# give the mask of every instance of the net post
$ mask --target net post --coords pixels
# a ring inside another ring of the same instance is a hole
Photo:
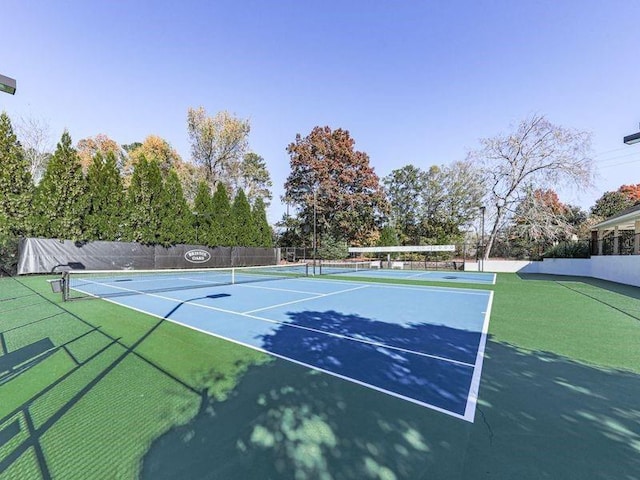
[[[68,301],[69,299],[69,273],[65,271],[65,272],[62,273],[61,284],[62,297],[63,301]]]
[[[232,285],[236,283],[235,278],[235,268],[231,268],[231,283]]]

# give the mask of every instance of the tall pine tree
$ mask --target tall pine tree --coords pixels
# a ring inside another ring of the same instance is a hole
[[[124,190],[117,165],[117,159],[113,151],[106,154],[99,152],[94,155],[87,172],[87,201],[88,205],[85,223],[85,237],[89,240],[107,240],[112,241],[119,240],[121,236],[125,214]]]
[[[222,182],[219,182],[213,196],[212,207],[212,235],[210,239],[209,246],[233,246],[235,242],[234,228],[233,219],[231,215],[231,206],[226,188]]]
[[[232,245],[241,246],[255,246],[256,232],[255,226],[251,212],[251,207],[242,188],[240,188],[237,193],[234,200],[231,211],[232,222],[233,226]]]
[[[26,235],[29,231],[28,216],[31,206],[33,190],[32,178],[29,172],[29,164],[25,157],[15,134],[10,119],[4,111],[0,116],[0,234],[14,237]]]
[[[146,244],[156,244],[163,243],[170,235],[163,230],[163,221],[166,203],[161,172],[157,163],[141,157],[135,166],[127,196],[129,218],[126,239]]]
[[[168,172],[164,184],[165,205],[162,231],[164,236],[160,240],[165,245],[173,245],[181,243],[189,243],[193,236],[192,231],[192,215],[186,202],[181,184],[176,171],[172,167]]]
[[[73,148],[70,134],[65,130],[45,171],[44,176],[36,190],[34,202],[35,220],[34,230],[35,235],[53,238],[79,240],[84,239],[84,219],[87,207],[85,191],[86,185],[77,151]]]
[[[198,244],[211,246],[215,246],[220,236],[219,233],[214,231],[217,226],[213,226],[213,203],[208,184],[202,180],[198,185],[197,192],[194,200],[193,221],[193,230],[195,233],[194,241]]]
[[[273,238],[271,226],[268,224],[265,205],[262,199],[258,198],[255,202],[253,207],[252,214],[254,229],[255,240],[254,241],[254,245],[260,247],[273,247]]]

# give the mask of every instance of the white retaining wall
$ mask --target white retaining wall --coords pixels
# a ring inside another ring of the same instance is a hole
[[[595,256],[589,259],[545,259],[541,261],[525,261],[491,260],[484,262],[484,272],[509,272],[532,273],[591,277],[640,287],[640,255],[608,255],[606,256]],[[480,271],[478,263],[472,262],[465,262],[465,271]]]

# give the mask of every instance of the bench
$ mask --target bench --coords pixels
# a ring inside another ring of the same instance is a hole
[[[370,268],[376,268],[380,269],[381,267],[381,261],[377,260],[379,261],[371,261]]]
[[[391,263],[391,268],[394,269],[403,269],[404,264],[403,262],[395,261]]]

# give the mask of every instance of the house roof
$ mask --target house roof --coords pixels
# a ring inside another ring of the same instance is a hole
[[[625,230],[635,230],[635,221],[640,221],[640,204],[638,204],[625,210],[614,216],[613,216],[594,226],[591,230],[599,230],[615,228],[616,226],[620,229]]]

